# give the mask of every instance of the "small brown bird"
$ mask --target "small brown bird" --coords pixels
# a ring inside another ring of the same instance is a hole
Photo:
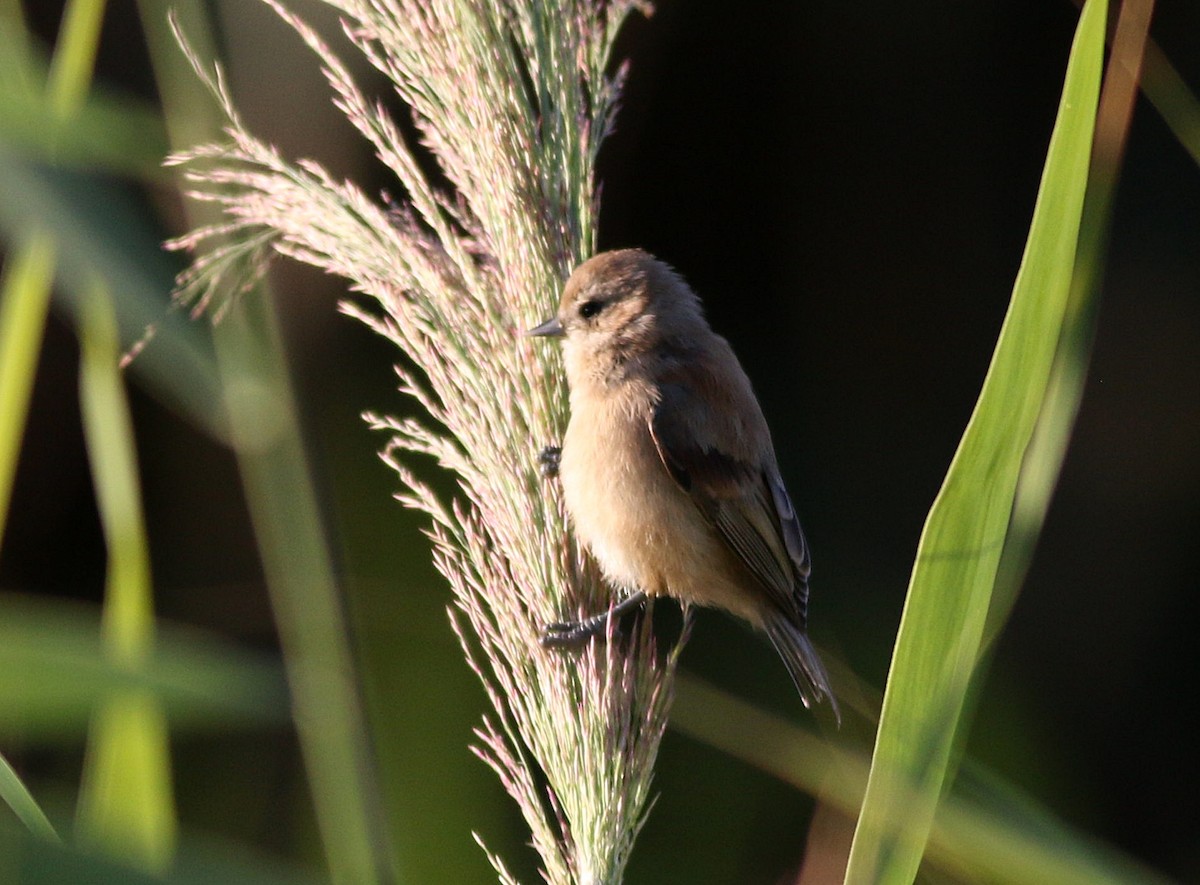
[[[650,596],[666,595],[689,603],[725,609],[765,631],[782,657],[806,707],[827,698],[840,719],[826,671],[805,633],[810,563],[808,548],[778,469],[769,430],[748,379],[727,341],[710,330],[696,295],[670,267],[640,249],[601,253],[578,266],[565,285],[557,315],[530,331],[530,335],[563,336],[572,415],[560,450],[548,449],[542,458],[560,474],[566,505],[578,537],[594,555],[607,579],[630,594],[612,613],[624,612]],[[543,641],[552,645],[577,641],[603,628],[611,612],[581,622],[549,625]]]

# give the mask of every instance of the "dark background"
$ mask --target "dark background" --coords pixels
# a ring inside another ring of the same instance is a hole
[[[704,298],[712,324],[738,350],[772,424],[781,465],[814,549],[813,631],[870,683],[883,685],[920,527],[974,404],[1017,270],[1078,12],[1066,1],[721,3],[663,0],[650,20],[634,19],[620,44],[633,63],[617,131],[602,155],[601,248],[641,245],[673,264]],[[970,739],[970,751],[1070,822],[1178,879],[1199,880],[1196,643],[1200,622],[1200,172],[1149,104],[1139,100],[1117,198],[1094,356],[1076,432],[1033,568],[997,650]],[[383,444],[356,417],[365,409],[396,413],[409,408],[393,391],[390,346],[335,312],[336,284],[293,268],[277,283],[315,466],[358,634],[400,844],[417,881],[490,881],[468,829],[527,871],[522,825],[491,774],[464,749],[485,702],[459,655],[443,613],[450,594],[430,568],[416,520],[389,499],[398,483],[373,454]],[[133,395],[161,614],[261,645],[275,641],[234,465],[228,453],[137,390]],[[668,734],[656,783],[661,796],[634,854],[630,882],[777,882],[799,864],[811,800],[689,738]],[[79,429],[74,333],[57,319],[48,334],[0,572],[0,589],[97,599],[103,582],[103,551]],[[282,854],[314,857],[312,825],[290,734],[178,738],[176,786],[183,825],[244,839]],[[345,126],[328,116],[326,91],[296,39],[254,3],[224,7],[223,34],[239,103],[256,130],[292,155],[314,155],[340,173],[388,188]],[[684,667],[798,721],[804,716],[770,647],[727,618],[702,613]],[[101,80],[154,98],[134,7],[112,3],[100,64]],[[1151,32],[1194,90],[1200,87],[1200,6],[1192,0],[1160,0]],[[79,747],[17,748],[40,793],[68,792],[79,767]],[[56,29],[57,4],[26,4],[48,38]],[[463,856],[454,874],[429,847],[432,832]]]

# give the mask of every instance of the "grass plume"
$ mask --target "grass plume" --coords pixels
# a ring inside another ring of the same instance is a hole
[[[525,339],[522,331],[550,312],[562,279],[595,248],[594,161],[612,120],[622,73],[610,60],[614,36],[636,3],[575,0],[552,6],[533,0],[331,0],[351,44],[385,76],[411,114],[422,145],[438,163],[434,181],[384,103],[368,98],[324,39],[282,4],[267,0],[319,58],[336,103],[404,189],[399,203],[373,199],[352,183],[336,180],[316,162],[290,160],[249,132],[230,96],[220,69],[190,55],[225,115],[224,139],[174,156],[195,199],[219,205],[224,218],[171,243],[196,255],[180,282],[181,297],[214,312],[251,289],[275,256],[285,255],[343,277],[363,299],[343,306],[403,350],[415,369],[398,369],[401,390],[422,403],[430,422],[367,416],[372,426],[390,435],[383,455],[403,483],[402,502],[429,514],[435,562],[453,588],[453,624],[494,708],[478,729],[475,751],[495,770],[520,807],[550,883],[618,883],[649,805],[654,760],[666,722],[674,665],[683,640],[663,656],[656,651],[646,618],[627,640],[591,644],[577,654],[546,650],[537,641],[542,624],[604,608],[610,594],[570,539],[558,491],[539,474],[536,452],[561,438],[568,409],[558,350]],[[443,501],[408,466],[410,453],[429,455],[457,477],[459,495]],[[502,882],[515,881],[500,858],[488,854]]]

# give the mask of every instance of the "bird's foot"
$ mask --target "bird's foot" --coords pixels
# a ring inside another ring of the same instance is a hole
[[[607,611],[578,621],[551,622],[543,629],[540,639],[542,646],[548,648],[569,648],[581,645],[594,636],[603,635],[611,619],[617,619],[632,610],[641,606],[646,600],[645,592],[638,591],[615,605]],[[614,635],[619,635],[619,630],[614,629]]]
[[[538,459],[541,475],[546,478],[553,478],[558,476],[561,459],[562,450],[560,446],[553,446],[547,445],[539,452]]]

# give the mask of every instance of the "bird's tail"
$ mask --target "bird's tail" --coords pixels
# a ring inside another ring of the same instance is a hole
[[[780,614],[767,619],[764,627],[775,648],[780,655],[806,707],[810,707],[827,699],[839,725],[841,721],[840,710],[830,684],[828,675],[815,649],[809,640],[803,628],[795,624],[784,615]]]

